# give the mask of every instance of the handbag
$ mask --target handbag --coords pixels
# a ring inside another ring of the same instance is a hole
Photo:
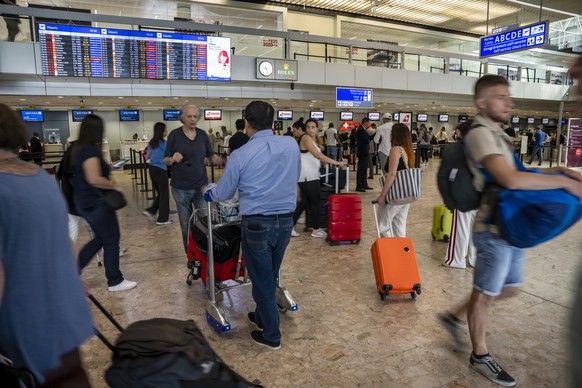
[[[398,170],[396,173],[395,179],[387,195],[386,200],[387,204],[394,205],[400,205],[409,204],[419,199],[421,192],[421,168],[406,168],[408,169]],[[380,185],[384,187],[384,176],[380,180]],[[402,158],[402,151],[399,150],[401,154]]]
[[[26,368],[17,368],[12,365],[12,361],[0,353],[0,380],[3,385],[1,386],[8,388],[33,388],[40,387],[40,385],[33,374]]]
[[[114,211],[118,210],[126,206],[127,202],[123,194],[116,190],[97,190],[99,191],[104,202],[106,206],[109,210]]]

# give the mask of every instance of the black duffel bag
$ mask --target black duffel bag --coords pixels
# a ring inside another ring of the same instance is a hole
[[[214,261],[218,263],[224,263],[233,257],[238,256],[241,242],[241,230],[240,225],[236,224],[232,225],[227,225],[218,227],[213,229]],[[192,238],[196,244],[197,247],[202,253],[207,254],[208,246],[208,237],[207,218],[200,218],[191,225],[191,230]]]

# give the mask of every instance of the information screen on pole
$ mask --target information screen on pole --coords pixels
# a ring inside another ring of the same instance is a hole
[[[363,108],[372,108],[373,100],[373,93],[371,89],[364,89],[344,88],[336,87],[336,107]]]
[[[51,76],[74,77],[161,79],[219,81],[231,81],[230,39],[220,37],[102,28],[85,27],[40,23],[39,28],[39,37],[43,75]]]
[[[582,167],[582,119],[576,118],[569,119],[568,133],[567,146],[568,144],[566,162],[566,167],[572,168],[575,167]]]
[[[529,49],[546,45],[548,41],[548,21],[543,21],[509,31],[505,31],[501,33],[488,36],[482,37],[480,41],[480,58],[491,56],[504,54]]]

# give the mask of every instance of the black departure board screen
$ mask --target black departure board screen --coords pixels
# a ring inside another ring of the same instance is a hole
[[[41,47],[41,58],[43,75],[52,76],[76,77],[159,79],[217,81],[230,81],[230,38],[182,34],[74,26],[42,23],[39,26],[39,39]]]

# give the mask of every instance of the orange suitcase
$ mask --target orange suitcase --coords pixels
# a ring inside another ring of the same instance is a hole
[[[409,293],[414,300],[421,292],[421,281],[414,248],[411,238],[380,238],[377,219],[376,204],[374,204],[374,214],[379,238],[373,244],[371,248],[371,253],[377,289],[382,300],[385,300],[388,295],[401,294],[405,294]]]

